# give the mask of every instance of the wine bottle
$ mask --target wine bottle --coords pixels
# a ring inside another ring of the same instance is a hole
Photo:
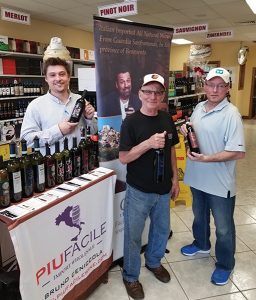
[[[72,179],[72,163],[71,156],[70,152],[68,148],[68,141],[67,137],[65,137],[64,142],[64,148],[62,152],[63,159],[64,165],[64,180],[66,181]]]
[[[165,163],[164,149],[160,148],[162,149],[157,149],[155,150],[154,165],[154,179],[157,184],[160,183],[164,181],[164,177]]]
[[[96,134],[92,135],[91,134],[92,147],[92,151],[90,151],[89,164],[89,170],[92,170],[99,167],[98,152],[98,135]]]
[[[21,140],[22,152],[22,156],[20,160],[21,175],[22,185],[22,193],[23,197],[29,197],[33,194],[34,190],[34,186],[33,167],[31,161],[28,155],[27,154],[27,143],[25,139],[23,139]]]
[[[197,139],[195,132],[192,126],[189,122],[186,122],[186,127],[188,132],[187,135],[187,139],[190,151],[191,152],[200,153],[199,145]]]
[[[81,157],[80,150],[77,146],[77,138],[75,137],[73,137],[73,145],[71,151],[70,149],[72,163],[73,177],[75,177],[80,176],[81,172]]]
[[[3,157],[4,156],[0,155],[0,208],[4,208],[10,205],[10,193],[9,178],[8,173],[4,165],[3,161]]]
[[[54,157],[55,161],[56,179],[56,184],[60,184],[64,182],[64,166],[63,162],[62,153],[60,151],[59,141],[55,142],[55,150]]]
[[[55,162],[54,158],[51,154],[51,150],[49,145],[47,141],[45,144],[46,154],[44,158],[45,174],[45,183],[47,188],[51,188],[55,186],[56,183],[55,182],[56,175]]]
[[[90,137],[90,127],[88,126],[86,131],[87,133],[86,139],[85,136],[85,128],[82,128],[81,133],[81,139],[78,147],[79,147],[81,154],[81,174],[85,174],[89,172],[89,160],[90,154],[92,151],[93,144]]]
[[[45,189],[45,175],[44,162],[44,158],[40,151],[39,140],[40,139],[36,136],[34,139],[34,151],[32,161],[34,177],[34,191],[38,193],[41,192],[43,192]]]
[[[78,99],[77,100],[74,107],[70,117],[69,122],[75,123],[79,122],[79,121],[81,117],[83,112],[84,112],[85,104],[85,99],[87,92],[87,90],[84,90],[82,96]]]
[[[10,186],[10,196],[11,202],[17,202],[21,200],[22,198],[22,187],[21,174],[20,165],[17,159],[16,158],[16,144],[13,140],[10,144],[10,159],[7,165],[7,169],[9,178]]]

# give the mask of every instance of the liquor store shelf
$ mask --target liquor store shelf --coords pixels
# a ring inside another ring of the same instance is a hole
[[[20,57],[37,58],[43,58],[43,54],[38,54],[26,53],[20,52],[4,51],[0,51],[0,57],[9,56],[16,57]],[[95,61],[89,60],[79,59],[71,58],[71,62],[72,61],[75,63],[82,63],[90,65],[94,65],[95,63]]]
[[[13,100],[28,99],[35,99],[33,98],[40,96],[38,95],[33,95],[35,96],[31,95],[32,96],[26,95],[22,95],[22,96],[6,97],[0,97],[0,101]]]
[[[16,118],[12,118],[8,119],[0,120],[0,125],[2,123],[16,121],[22,121],[23,119],[23,117],[20,117]]]
[[[193,94],[185,95],[180,96],[168,97],[168,102],[173,101],[174,101],[174,105],[176,103],[177,105],[178,100],[183,99],[194,97],[198,97],[198,98],[206,94],[202,92],[201,93],[197,93]]]

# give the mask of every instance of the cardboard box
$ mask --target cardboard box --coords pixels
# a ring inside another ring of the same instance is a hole
[[[3,51],[8,51],[9,49],[8,38],[9,37],[0,35],[0,50]]]
[[[80,59],[94,61],[95,59],[95,55],[94,50],[80,49]]]
[[[7,74],[10,75],[8,74],[16,75],[16,63],[15,59],[3,58],[2,59],[2,64],[3,74]]]

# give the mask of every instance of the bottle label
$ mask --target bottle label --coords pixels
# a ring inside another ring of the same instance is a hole
[[[31,166],[30,168],[26,168],[25,171],[25,175],[24,173],[25,177],[24,175],[25,186],[32,186],[33,184],[33,169]]]
[[[164,161],[164,154],[163,150],[156,150],[155,153],[155,179],[156,183],[159,183],[164,181],[164,170],[165,166]]]
[[[5,207],[9,205],[10,203],[10,197],[9,184],[8,180],[2,180],[4,181],[0,181],[0,207]]]
[[[81,109],[81,106],[80,105],[76,105],[74,108],[74,109],[72,113],[72,117],[77,118],[79,118],[80,113]]]
[[[50,187],[54,186],[55,184],[55,164],[53,163],[48,163],[46,167],[46,170],[45,170],[47,174],[46,173],[47,186]]]
[[[79,176],[81,172],[80,171],[81,164],[81,160],[80,156],[76,156],[74,159],[74,171],[73,169],[74,173],[74,176]]]
[[[17,172],[12,173],[13,185],[13,192],[14,194],[19,193],[22,191],[21,176],[21,172],[19,171]]]
[[[45,173],[44,164],[41,164],[37,166],[38,170],[38,184],[44,184],[45,182]]]
[[[84,149],[82,149],[82,163],[81,161],[82,167],[82,172],[85,173],[83,174],[88,173],[89,169],[89,151]]]
[[[192,148],[199,148],[199,147],[196,136],[194,132],[189,132],[188,134]]]
[[[56,169],[56,173],[58,178],[58,182],[63,181],[64,181],[64,165],[62,161],[58,161],[60,162],[57,162],[56,167],[57,167]]]
[[[72,176],[72,162],[70,158],[66,160],[65,163],[65,172],[67,176],[68,177]]]

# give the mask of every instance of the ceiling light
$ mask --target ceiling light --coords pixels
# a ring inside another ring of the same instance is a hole
[[[125,18],[118,18],[118,20],[129,22],[134,22],[130,20]]]
[[[250,8],[253,12],[255,15],[256,13],[256,1],[254,0],[246,0],[247,3]]]
[[[172,43],[175,44],[182,45],[189,44],[193,44],[193,42],[185,39],[172,39]]]

